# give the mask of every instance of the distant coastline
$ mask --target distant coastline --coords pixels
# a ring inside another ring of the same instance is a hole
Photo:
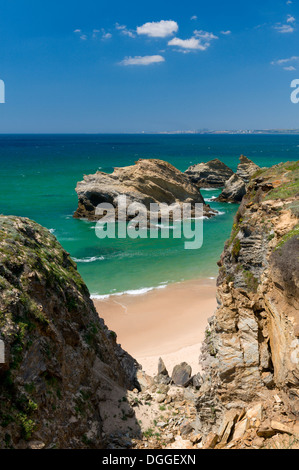
[[[243,135],[299,135],[299,129],[261,129],[251,130],[247,129],[231,130],[211,130],[205,129],[203,130],[190,130],[184,131],[180,130],[176,131],[168,131],[158,132],[158,134],[171,134],[169,135],[178,134],[191,134],[202,135],[206,134],[211,135]]]

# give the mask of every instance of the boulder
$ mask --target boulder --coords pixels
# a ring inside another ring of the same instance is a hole
[[[224,188],[222,192],[218,197],[216,200],[220,202],[229,202],[240,203],[242,199],[246,192],[246,185],[243,179],[236,174],[233,174],[225,184]]]
[[[233,175],[233,171],[226,165],[217,158],[206,163],[200,163],[189,167],[185,172],[190,178],[192,182],[203,188],[216,188],[223,187],[226,181]]]
[[[126,196],[126,207],[134,203],[137,211],[139,203],[146,207],[148,220],[149,217],[150,204],[158,204],[162,203],[171,204],[176,204],[181,208],[183,203],[190,203],[193,210],[196,203],[200,203],[204,204],[204,215],[210,217],[216,214],[209,206],[205,204],[198,188],[190,179],[186,174],[184,174],[167,162],[155,159],[140,159],[134,165],[121,168],[115,168],[113,174],[107,174],[99,171],[91,175],[85,175],[83,181],[77,183],[76,190],[78,197],[78,207],[74,215],[75,218],[86,218],[89,220],[100,220],[104,215],[96,212],[97,206],[102,203],[106,203],[111,204],[114,208],[118,208],[119,196]],[[125,213],[125,219],[130,220],[135,217],[135,213]]]
[[[185,362],[184,362],[180,364],[175,366],[173,370],[171,378],[173,383],[176,385],[180,386],[184,386],[188,384],[190,380],[192,371],[192,367]]]

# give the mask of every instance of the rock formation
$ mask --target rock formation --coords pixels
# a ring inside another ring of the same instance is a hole
[[[206,163],[200,163],[189,167],[185,172],[190,178],[192,182],[203,188],[216,188],[223,187],[228,179],[234,174],[232,170],[226,165],[217,158]]]
[[[88,290],[77,271],[75,264],[49,231],[28,219],[16,217],[0,216],[0,329],[5,348],[5,363],[0,365],[0,447],[15,448],[59,448],[106,447],[109,443],[103,433],[103,427],[114,411],[110,400],[117,395],[121,397],[126,395],[127,388],[132,389],[136,386],[135,378],[138,365],[116,342],[116,335],[107,329],[103,321],[99,319],[89,295]],[[132,411],[128,408],[127,413],[133,417]]]
[[[241,155],[239,165],[238,165],[236,174],[233,174],[227,182],[226,180],[225,186],[222,192],[216,200],[223,202],[227,202],[240,203],[242,199],[246,192],[246,187],[251,177],[259,171],[260,167],[243,155]]]
[[[219,306],[208,327],[203,352],[204,367],[207,374],[205,383],[201,389],[207,391],[201,398],[202,403],[208,400],[213,403],[216,396],[216,411],[221,412],[220,408],[225,404],[238,401],[248,402],[257,398],[261,392],[276,388],[284,392],[284,399],[290,412],[299,415],[299,267],[298,251],[299,245],[298,207],[299,188],[298,184],[299,170],[299,163],[290,162],[262,170],[250,182],[237,214],[230,239],[226,244],[219,263],[220,269],[217,283],[218,287],[217,298]],[[207,416],[202,415],[202,419],[207,421]]]
[[[222,202],[233,202],[240,203],[242,199],[246,192],[246,185],[243,179],[240,178],[237,174],[233,174],[225,184],[224,188],[222,192],[216,200]]]
[[[193,208],[196,202],[205,204],[197,186],[191,182],[188,176],[184,174],[168,163],[160,160],[152,159],[139,159],[135,165],[121,168],[115,168],[113,174],[107,174],[99,171],[92,175],[84,176],[84,180],[78,183],[76,189],[78,196],[78,207],[74,215],[75,218],[86,218],[90,220],[97,220],[102,217],[96,214],[96,206],[101,203],[109,203],[117,207],[119,196],[124,195],[127,197],[127,203],[142,203],[149,211],[151,203],[158,203],[175,204],[190,203]],[[211,210],[208,205],[204,205],[204,215],[209,217],[215,215],[215,211]],[[127,218],[128,220],[134,216],[132,215]]]
[[[144,397],[162,405],[163,411],[159,415],[160,421],[157,425],[159,440],[155,438],[154,431],[142,441],[138,441],[136,446],[143,448],[144,444],[159,448],[164,445],[168,448],[210,448],[270,448],[299,448],[299,216],[299,162],[288,162],[261,171],[250,182],[237,214],[230,238],[226,244],[219,263],[218,290],[217,294],[218,306],[214,316],[210,318],[200,360],[203,370],[203,376],[196,385],[193,379],[185,388],[162,384],[159,374],[147,390],[143,390]]]
[[[247,183],[248,183],[250,179],[260,168],[259,166],[242,154],[240,157],[240,162],[237,168],[237,170],[236,174]]]

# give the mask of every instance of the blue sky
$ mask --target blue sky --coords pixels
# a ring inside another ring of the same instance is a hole
[[[299,104],[290,103],[291,81],[299,77],[299,0],[203,1],[158,1],[58,0],[38,2],[34,0],[1,0],[0,29],[0,79],[4,80],[6,89],[6,104],[0,104],[0,133],[83,132],[150,132],[207,129],[299,128]]]

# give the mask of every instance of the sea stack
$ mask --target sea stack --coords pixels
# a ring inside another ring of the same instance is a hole
[[[96,214],[96,208],[99,203],[110,203],[117,209],[119,195],[125,195],[128,204],[135,203],[142,203],[149,212],[151,203],[156,203],[177,204],[190,203],[192,208],[198,203],[204,204],[204,215],[210,217],[216,214],[209,206],[205,204],[202,196],[197,186],[191,181],[187,175],[181,172],[173,166],[165,161],[154,159],[140,159],[134,165],[120,168],[115,168],[113,174],[107,174],[99,171],[94,174],[85,176],[83,181],[77,183],[76,190],[78,197],[78,207],[74,215],[75,218],[86,218],[89,220],[98,220],[102,217]]]
[[[242,199],[246,192],[246,184],[243,179],[240,178],[237,174],[233,174],[230,179],[226,182],[224,188],[222,192],[216,200],[220,202],[229,202],[240,203]]]
[[[217,158],[206,163],[200,163],[189,167],[184,173],[189,176],[191,181],[199,187],[202,188],[216,188],[223,187],[228,179],[234,174],[232,170],[226,165]]]

